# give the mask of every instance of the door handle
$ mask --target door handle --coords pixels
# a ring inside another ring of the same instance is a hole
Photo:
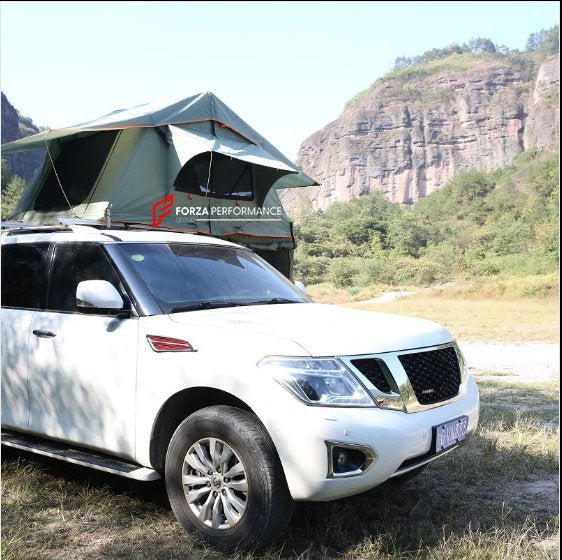
[[[41,338],[51,338],[56,336],[56,334],[52,332],[48,331],[40,330],[32,330],[33,334]]]

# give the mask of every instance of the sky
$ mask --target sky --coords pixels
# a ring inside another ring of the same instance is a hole
[[[16,108],[40,125],[57,128],[97,117],[118,109],[166,98],[187,96],[210,89],[245,120],[293,160],[303,139],[338,117],[347,101],[392,68],[396,56],[420,54],[426,50],[481,36],[512,48],[524,49],[528,34],[557,24],[559,17],[559,2],[150,2],[1,2],[0,75],[1,87]]]

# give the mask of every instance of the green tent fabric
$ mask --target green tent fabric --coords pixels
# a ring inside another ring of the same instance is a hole
[[[38,224],[56,223],[61,217],[102,220],[110,206],[112,221],[153,224],[153,205],[173,194],[172,212],[162,220],[161,227],[191,230],[231,239],[262,250],[292,249],[294,245],[291,224],[280,204],[277,189],[294,188],[316,185],[315,181],[303,173],[284,155],[254,130],[212,93],[207,92],[176,101],[152,103],[113,112],[103,117],[60,130],[52,130],[5,144],[2,148],[4,154],[47,148],[48,154],[42,167],[36,174],[10,218]]]

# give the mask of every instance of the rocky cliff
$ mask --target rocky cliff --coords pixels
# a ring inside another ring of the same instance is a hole
[[[1,93],[1,142],[2,144],[28,136],[39,132],[42,130],[35,125],[31,119],[22,116],[10,103],[4,93]],[[4,156],[11,172],[29,181],[35,171],[42,163],[44,156],[44,151],[33,151],[23,153],[11,154]]]
[[[347,200],[375,190],[381,190],[390,201],[409,204],[437,190],[459,171],[471,168],[489,171],[509,164],[520,151],[535,147],[541,149],[554,142],[559,135],[559,58],[555,56],[539,62],[523,57],[449,57],[441,64],[393,73],[350,102],[340,117],[306,139],[300,147],[297,163],[320,183],[319,187],[288,190],[283,193],[284,204],[290,209],[296,207],[302,198],[310,198],[315,209],[324,209],[334,202]]]

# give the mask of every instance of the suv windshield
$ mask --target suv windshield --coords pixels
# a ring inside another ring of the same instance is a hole
[[[264,261],[249,250],[230,247],[181,243],[127,243],[118,245],[119,249],[150,291],[165,314],[191,310],[248,305],[291,303],[301,303],[309,301],[293,284]]]

